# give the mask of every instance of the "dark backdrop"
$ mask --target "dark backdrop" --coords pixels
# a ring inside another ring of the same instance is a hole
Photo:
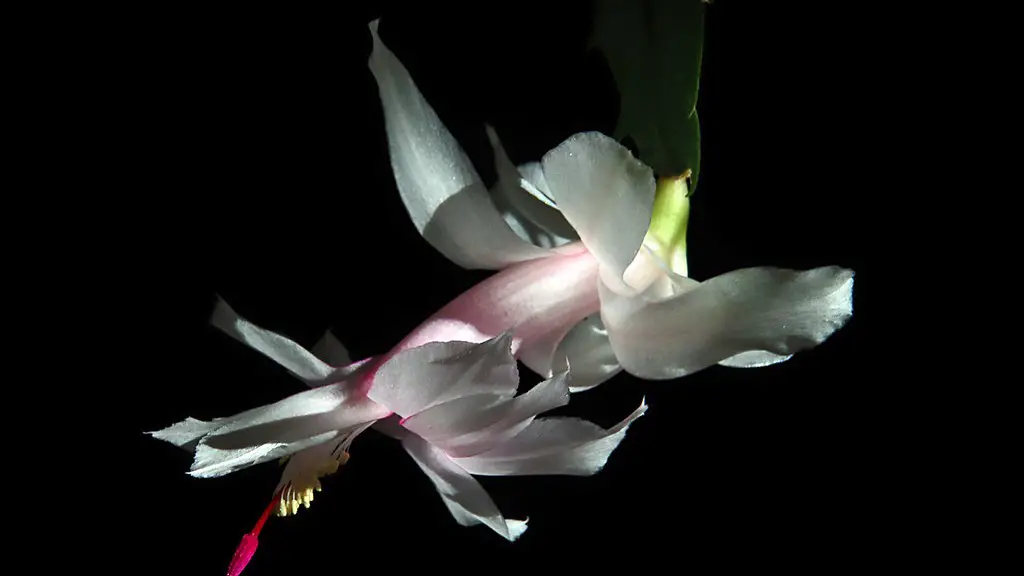
[[[138,312],[119,337],[138,349],[147,373],[119,390],[118,410],[127,416],[130,475],[119,489],[130,498],[107,517],[124,531],[107,542],[112,554],[101,561],[147,567],[143,573],[222,574],[241,535],[251,528],[279,479],[279,468],[271,463],[212,480],[188,478],[189,454],[142,435],[191,415],[205,420],[268,403],[303,388],[282,369],[206,325],[217,292],[247,318],[309,346],[330,326],[357,359],[386,351],[428,315],[488,274],[460,270],[421,240],[404,212],[391,175],[376,87],[365,61],[371,48],[366,22],[383,14],[381,33],[486,177],[494,177],[482,122],[495,124],[515,162],[533,160],[577,130],[612,130],[618,99],[608,70],[584,49],[589,21],[586,3],[480,3],[475,8],[374,6],[325,12],[254,8],[147,13],[112,43],[119,55],[114,67],[124,88],[109,103],[127,118],[125,169],[138,182],[121,247],[133,251],[121,305]],[[824,345],[777,366],[747,371],[715,367],[676,382],[645,382],[624,374],[573,401],[565,411],[611,426],[646,397],[651,408],[596,477],[483,478],[483,483],[507,518],[530,517],[530,530],[510,545],[484,527],[462,528],[451,518],[430,483],[394,441],[369,432],[356,441],[349,465],[327,480],[313,507],[287,519],[271,518],[247,575],[388,570],[538,570],[550,565],[581,570],[672,569],[743,564],[776,568],[869,565],[898,529],[898,514],[877,527],[877,499],[886,483],[887,468],[874,451],[878,424],[873,407],[885,402],[887,386],[866,354],[875,280],[863,254],[864,185],[871,173],[863,158],[878,129],[863,105],[875,69],[871,38],[862,33],[856,16],[836,7],[721,1],[709,6],[699,105],[704,159],[688,237],[691,274],[699,279],[753,264],[805,268],[836,263],[858,271],[854,319]]]

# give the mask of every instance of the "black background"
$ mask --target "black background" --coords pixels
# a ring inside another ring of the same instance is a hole
[[[329,326],[357,359],[387,351],[418,323],[489,273],[461,270],[424,243],[408,220],[392,179],[376,86],[365,62],[371,47],[367,21],[382,15],[381,33],[488,181],[494,174],[482,122],[495,124],[514,162],[532,161],[575,131],[613,129],[618,99],[609,72],[585,48],[589,22],[586,3],[568,1],[555,10],[547,3],[360,7],[326,12],[251,8],[138,15],[131,29],[110,38],[119,90],[106,103],[119,117],[126,178],[138,187],[116,247],[129,256],[121,306],[137,313],[119,335],[148,369],[145,378],[118,389],[119,422],[127,422],[130,476],[116,486],[128,498],[110,514],[123,532],[107,541],[112,553],[99,564],[145,567],[141,573],[222,574],[239,539],[256,522],[280,476],[274,463],[215,479],[189,478],[189,454],[143,435],[189,416],[208,419],[268,403],[303,389],[286,371],[206,325],[217,293],[249,320],[311,346]],[[547,566],[585,570],[727,568],[743,565],[782,568],[867,567],[895,543],[902,519],[897,505],[880,526],[878,504],[887,487],[890,463],[877,452],[880,414],[889,392],[867,353],[876,279],[864,253],[865,182],[873,176],[864,154],[880,130],[866,103],[881,67],[858,15],[838,7],[720,1],[708,7],[700,100],[703,163],[688,236],[690,274],[700,280],[744,266],[771,265],[802,269],[834,263],[857,271],[854,320],[824,344],[774,368],[742,370],[715,367],[675,382],[646,382],[625,374],[573,400],[564,412],[611,426],[646,397],[650,407],[600,474],[593,477],[482,478],[506,518],[530,517],[530,529],[511,545],[484,527],[458,527],[427,479],[394,441],[372,432],[359,437],[348,465],[327,480],[313,507],[292,518],[271,518],[247,575],[368,570],[536,570]],[[524,383],[538,379],[523,368]]]

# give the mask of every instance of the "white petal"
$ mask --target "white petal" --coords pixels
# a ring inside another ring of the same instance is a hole
[[[542,376],[548,376],[554,372],[571,369],[570,392],[575,393],[590,389],[606,381],[619,373],[622,369],[612,348],[606,331],[600,319],[599,315],[595,314],[584,319],[563,336],[545,339],[522,351],[518,357],[523,363]]]
[[[658,293],[671,294],[672,276],[678,276],[645,244],[638,252],[636,257],[623,274],[623,281],[637,292]],[[645,241],[650,241],[651,235],[647,234]]]
[[[434,485],[448,509],[459,524],[465,526],[484,524],[508,540],[513,541],[523,534],[527,527],[526,521],[506,520],[492,500],[476,479],[453,463],[451,459],[441,451],[415,435],[409,435],[403,441],[403,446]]]
[[[522,433],[489,451],[467,458],[453,458],[454,462],[471,474],[482,475],[591,475],[597,473],[624,438],[629,425],[643,414],[648,407],[642,402],[639,408],[623,421],[607,431],[590,422],[574,418],[547,418],[534,420]]]
[[[465,396],[434,405],[401,420],[401,425],[407,429],[432,443],[487,427],[497,421],[508,409],[508,403],[512,400],[509,396],[494,394],[478,394],[471,396]]]
[[[284,456],[329,440],[340,434],[389,415],[389,410],[363,397],[357,381],[329,385],[299,393],[272,404],[206,423],[191,418],[151,435],[181,446],[191,446],[198,440],[190,474],[199,477],[221,476],[239,469]]]
[[[222,420],[216,420],[208,422],[189,417],[183,421],[161,430],[147,433],[154,437],[190,451],[194,451],[199,441],[222,425]]]
[[[471,456],[491,449],[517,435],[529,425],[537,415],[569,403],[568,374],[563,373],[538,384],[525,394],[484,406],[479,402],[474,402],[479,396],[458,399],[435,406],[413,416],[403,422],[404,426],[438,447],[453,457]]]
[[[669,379],[687,375],[723,361],[735,364],[779,359],[818,345],[843,326],[852,315],[853,272],[839,267],[824,267],[802,272],[775,268],[753,268],[738,270],[713,278],[677,295],[657,301],[626,297],[600,286],[602,315],[617,357],[627,371],[642,378]],[[754,351],[768,354],[745,354]]]
[[[417,229],[430,244],[455,263],[466,268],[499,269],[513,263],[543,256],[545,251],[518,238],[501,218],[479,176],[468,158],[419,91],[405,67],[377,36],[377,20],[370,24],[373,40],[373,49],[369,61],[369,66],[378,84],[384,114],[392,168],[401,197]]]
[[[717,363],[722,366],[738,368],[752,368],[763,367],[783,362],[792,357],[792,354],[782,355],[764,351],[746,351],[728,358]]]
[[[444,402],[467,396],[484,395],[513,396],[518,386],[518,370],[511,352],[511,336],[506,333],[480,344],[465,342],[433,342],[397,353],[386,361],[375,373],[368,397],[403,417],[407,417]]]
[[[571,368],[572,374],[570,385],[570,392],[575,393],[590,389],[608,380],[620,372],[622,368],[611,346],[607,333],[598,315],[594,315],[577,325],[560,344],[554,357],[555,361],[553,365],[555,370],[560,370],[564,367]]]
[[[285,368],[295,376],[311,386],[319,386],[344,380],[364,365],[365,361],[345,366],[331,366],[295,342],[281,335],[255,325],[240,316],[222,299],[219,297],[209,322],[233,338],[263,354]]]
[[[494,151],[496,171],[498,176],[497,182],[491,191],[492,200],[510,228],[521,238],[539,247],[552,248],[579,240],[579,236],[556,207],[538,189],[528,190],[520,173],[508,157],[495,131],[491,126],[487,126],[487,133]]]
[[[632,292],[622,281],[623,274],[638,252],[650,224],[656,187],[652,170],[635,158],[629,150],[608,136],[597,132],[587,132],[574,135],[546,154],[542,161],[543,171],[553,200],[587,247],[602,263],[602,277],[615,289],[628,293]]]

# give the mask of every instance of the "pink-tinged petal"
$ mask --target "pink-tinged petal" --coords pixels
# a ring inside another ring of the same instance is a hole
[[[150,433],[153,437],[185,447],[195,446],[195,455],[190,474],[197,477],[216,477],[263,462],[291,454],[329,440],[352,429],[387,416],[390,412],[384,407],[369,400],[361,392],[361,382],[357,380],[329,385],[299,393],[272,404],[207,423],[190,418],[166,429]]]
[[[286,369],[299,379],[314,387],[341,381],[350,377],[365,364],[366,360],[351,364],[345,352],[343,360],[332,366],[287,337],[255,325],[239,315],[222,299],[219,298],[210,319],[210,323],[233,338],[266,356]],[[321,344],[320,347],[329,346],[337,361],[343,358],[338,354],[338,347],[343,353],[344,349],[337,341]]]
[[[378,368],[368,393],[369,398],[403,417],[407,417],[442,403],[464,397],[477,395],[507,397],[513,396],[518,386],[518,370],[511,352],[511,336],[506,333],[479,344],[464,342],[434,342],[399,352],[391,356]]]
[[[597,132],[575,134],[546,154],[542,160],[543,172],[553,200],[587,247],[602,264],[602,279],[619,292],[633,293],[623,281],[623,275],[641,247],[650,224],[656,187],[652,170],[635,158],[629,150],[608,136]]]
[[[418,327],[397,346],[396,350],[406,350],[429,342],[458,340],[469,342],[481,342],[507,331],[513,331],[513,351],[557,333],[562,333],[588,315],[598,311],[599,303],[597,295],[598,262],[584,249],[575,249],[571,245],[559,249],[565,252],[511,267],[481,282],[451,302]]]
[[[496,184],[491,190],[491,197],[496,207],[510,228],[522,239],[536,246],[547,248],[557,247],[579,240],[579,236],[553,203],[539,190],[528,182],[508,157],[495,130],[490,126],[486,126],[487,133],[494,151],[495,165],[498,178]]]
[[[630,424],[646,412],[647,406],[643,403],[622,422],[610,429],[606,430],[590,422],[574,418],[547,418],[535,420],[518,435],[486,452],[468,458],[452,458],[456,464],[471,474],[498,476],[523,475],[593,475],[603,468],[612,452],[616,449],[624,438]]]
[[[378,84],[385,122],[391,162],[400,195],[415,226],[428,242],[456,264],[468,269],[501,269],[513,263],[544,256],[545,251],[518,238],[506,224],[492,202],[488,192],[467,156],[427,102],[404,66],[379,38],[375,21],[370,24],[373,40],[373,49],[369,61],[369,66]]]
[[[607,331],[601,322],[599,315],[595,314],[586,318],[571,329],[567,334],[540,341],[530,348],[522,350],[519,357],[522,362],[542,376],[548,376],[557,371],[571,370],[570,392],[575,393],[590,389],[606,381],[619,373],[622,369],[608,339]]]
[[[688,375],[718,363],[755,365],[766,360],[778,360],[821,343],[845,324],[852,315],[853,272],[839,267],[824,267],[805,271],[765,268],[742,269],[718,276],[673,296],[653,301],[641,297],[627,298],[601,286],[602,319],[608,330],[612,347],[625,370],[639,377],[651,379],[670,379]]]
[[[526,531],[527,521],[506,520],[481,485],[469,474],[460,468],[443,452],[417,436],[410,434],[402,442],[403,446],[409,454],[434,485],[446,506],[459,524],[465,526],[484,524],[509,541],[514,541]]]
[[[470,406],[466,401],[473,398],[465,398],[441,404],[412,416],[404,422],[404,426],[440,448],[450,456],[457,457],[471,456],[489,450],[519,434],[541,413],[566,405],[569,401],[568,374],[562,373],[537,385],[523,395],[487,406]]]

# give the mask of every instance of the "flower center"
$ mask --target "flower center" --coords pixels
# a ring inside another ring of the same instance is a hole
[[[337,453],[326,459],[304,466],[292,475],[291,478],[281,491],[276,515],[283,517],[297,514],[300,505],[309,508],[314,498],[314,492],[322,492],[322,487],[319,478],[333,474],[349,460],[349,453],[341,448]]]
[[[258,537],[270,514],[275,509],[278,516],[296,515],[301,505],[309,509],[314,493],[322,490],[319,478],[334,473],[349,460],[349,448],[356,437],[375,422],[371,421],[331,441],[304,450],[282,459],[282,463],[288,462],[280,482],[271,501],[251,531],[244,535],[233,556],[228,571],[228,576],[239,576],[252,559],[259,544]]]
[[[336,473],[340,467],[347,463],[350,456],[348,450],[357,435],[370,426],[367,424],[339,437],[332,441],[301,451],[286,458],[287,463],[278,487],[279,495],[276,514],[283,517],[297,514],[300,507],[310,508],[315,492],[323,491],[320,478]]]

